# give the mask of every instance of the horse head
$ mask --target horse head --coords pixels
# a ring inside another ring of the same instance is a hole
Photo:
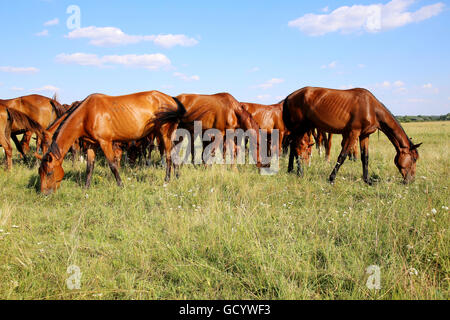
[[[417,150],[422,144],[422,143],[416,145],[412,145],[408,148],[403,148],[399,150],[394,160],[395,164],[399,170],[403,178],[403,182],[406,184],[413,182],[415,178],[416,168],[416,163],[419,158],[419,154]]]
[[[41,164],[39,168],[40,182],[41,180],[40,188],[41,192],[45,195],[51,194],[58,189],[62,180],[64,176],[64,172],[61,161],[58,161],[54,154],[51,152],[47,152],[42,159]]]

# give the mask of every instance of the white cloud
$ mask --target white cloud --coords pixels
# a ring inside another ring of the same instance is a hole
[[[393,85],[395,87],[402,87],[406,84],[405,83],[399,80],[398,80],[394,82]]]
[[[391,83],[389,81],[385,81],[381,83],[377,83],[376,86],[377,87],[387,88],[391,87]]]
[[[187,82],[194,81],[199,81],[200,79],[200,77],[198,75],[188,76],[184,74],[179,72],[176,72],[172,74],[174,75],[174,76],[182,80]]]
[[[431,83],[427,83],[422,86],[422,88],[428,91],[432,91],[431,92],[436,94],[439,93],[439,89],[438,88],[434,88],[434,87]]]
[[[59,19],[57,18],[50,20],[44,23],[44,26],[54,26],[59,24]]]
[[[350,85],[343,85],[339,87],[339,89],[344,90],[346,90],[355,88],[356,87],[352,84],[348,84]]]
[[[4,66],[0,66],[0,72],[15,73],[22,73],[26,74],[35,73],[39,72],[39,69],[32,67],[18,67]]]
[[[256,98],[257,100],[262,101],[269,101],[267,100],[271,99],[271,95],[267,94],[262,94],[264,95],[258,95]]]
[[[364,68],[367,66],[364,64],[358,64],[358,68]]]
[[[38,88],[33,89],[30,91],[37,92],[47,92],[45,91],[52,92],[58,92],[60,89],[52,85],[45,85],[45,86]]]
[[[416,0],[393,0],[385,4],[343,6],[336,9],[328,14],[306,14],[299,18],[289,22],[289,26],[297,28],[304,33],[310,36],[320,36],[332,32],[348,33],[365,31],[373,33],[396,28],[412,23],[416,23],[428,19],[441,13],[445,5],[441,2],[425,6],[414,12],[406,11]]]
[[[11,87],[10,90],[13,91],[24,91],[25,89],[21,87]]]
[[[180,34],[176,35],[169,34],[165,35],[159,35],[154,38],[153,42],[157,45],[166,48],[170,48],[179,45],[179,46],[188,47],[194,46],[198,44],[198,41],[195,39],[187,37],[186,35]]]
[[[336,67],[337,65],[337,61],[334,61],[332,62],[327,65],[323,65],[322,64],[321,69],[328,69],[326,68],[332,69]]]
[[[159,53],[155,54],[151,54],[137,55],[133,54],[125,55],[109,55],[100,57],[95,54],[77,53],[72,54],[60,54],[56,57],[56,61],[60,63],[71,64],[76,64],[86,66],[90,66],[105,67],[113,65],[120,65],[132,67],[142,68],[150,70],[156,70],[161,68],[171,66],[171,61],[164,55]]]
[[[78,39],[83,38],[90,39],[89,43],[95,46],[99,46],[103,47],[108,46],[116,46],[140,43],[141,42],[152,42],[157,45],[166,48],[171,48],[178,45],[185,47],[195,46],[199,43],[196,39],[190,38],[182,34],[172,35],[174,34],[158,35],[129,35],[123,32],[121,29],[113,27],[100,27],[90,26],[84,28],[76,29],[70,32],[65,37],[69,39]]]
[[[35,35],[40,37],[44,36],[48,36],[49,34],[48,30],[46,29],[42,31],[35,34]]]
[[[326,13],[327,12],[329,11],[329,7],[327,6],[323,8],[322,7],[321,11]]]
[[[254,67],[248,71],[252,73],[260,71],[260,68],[258,67]]]
[[[273,78],[261,84],[256,86],[256,88],[261,88],[265,90],[270,88],[277,84],[283,83],[284,81],[284,79],[278,78]]]

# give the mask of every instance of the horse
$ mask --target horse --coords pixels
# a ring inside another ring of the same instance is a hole
[[[43,139],[44,135],[44,131],[42,127],[35,121],[25,114],[21,112],[14,109],[10,109],[1,103],[0,104],[0,145],[4,147],[6,158],[6,169],[11,171],[12,165],[12,146],[10,142],[11,137],[19,132],[28,131],[36,134]]]
[[[388,138],[395,148],[397,153],[395,157],[394,162],[402,176],[405,184],[413,182],[415,177],[416,163],[419,158],[418,149],[422,144],[413,144],[400,124],[392,114],[370,91],[360,88],[341,90],[313,87],[305,87],[294,92],[285,99],[283,110],[283,118],[287,128],[297,136],[301,136],[310,130],[315,128],[335,134],[342,134],[343,138],[341,151],[336,165],[329,178],[329,182],[333,184],[340,168],[345,161],[351,149],[359,139],[364,181],[371,186],[372,182],[368,175],[369,145],[369,136],[378,130],[382,131]]]
[[[64,176],[62,165],[64,157],[76,139],[81,138],[89,142],[100,146],[115,177],[118,186],[123,186],[115,160],[114,143],[121,142],[137,141],[145,137],[157,127],[156,112],[173,108],[184,109],[178,100],[162,93],[157,91],[150,91],[121,96],[111,96],[100,94],[93,94],[89,96],[69,113],[59,126],[54,135],[49,149],[43,157],[39,169],[39,173],[41,182],[40,189],[43,194],[50,194],[58,189]],[[166,181],[169,181],[172,166],[171,153],[166,151],[172,149],[172,142],[171,138],[175,127],[169,124],[159,127],[163,135],[163,141],[166,152]],[[95,161],[88,154],[87,167],[87,177],[90,181]]]
[[[296,160],[297,166],[297,176],[303,176],[303,169],[300,162],[307,163],[309,166],[311,162],[312,150],[312,146],[315,144],[312,139],[312,132],[310,131],[303,134],[303,136],[289,135],[287,138],[287,143],[290,148],[288,169],[288,173],[292,172],[294,168],[294,160]]]
[[[277,104],[269,105],[264,105],[260,104],[252,103],[241,102],[242,107],[251,114],[253,118],[261,129],[266,131],[269,135],[270,140],[272,135],[273,130],[279,130],[279,141],[280,155],[282,150],[283,141],[287,131],[283,121],[283,112],[282,110],[283,106],[282,102]]]
[[[156,140],[158,144],[157,147],[162,159],[164,155],[164,149],[161,140],[160,133],[159,135],[156,129],[155,131],[151,133],[146,137],[138,141],[129,142],[126,147],[128,161],[133,167],[137,163],[142,163],[143,160],[148,167],[150,164],[152,151],[156,148],[155,141]]]
[[[220,93],[211,95],[183,94],[176,97],[186,109],[184,114],[174,111],[167,111],[159,113],[158,120],[161,124],[170,123],[187,130],[193,135],[194,131],[194,121],[201,121],[202,129],[203,133],[210,129],[218,129],[224,138],[228,130],[237,130],[235,129],[254,130],[251,134],[256,141],[256,153],[252,153],[257,162],[257,167],[260,168],[261,164],[259,156],[259,126],[250,113],[246,111],[236,99],[228,93]],[[193,162],[195,158],[195,147],[194,142],[197,137],[192,136],[191,151]],[[228,147],[235,152],[240,147],[233,141],[227,141],[231,144]],[[226,144],[224,144],[224,157],[226,153]]]
[[[64,113],[64,109],[56,99],[49,98],[44,96],[34,94],[32,95],[24,96],[12,99],[4,100],[0,99],[0,103],[7,107],[9,110],[13,109],[21,112],[37,123],[43,128],[47,128],[50,123],[59,117]],[[11,137],[17,148],[26,162],[26,155],[29,150],[29,144],[31,137],[30,131],[25,131],[23,132],[14,133]],[[23,133],[24,135],[21,142],[18,142],[17,135]]]

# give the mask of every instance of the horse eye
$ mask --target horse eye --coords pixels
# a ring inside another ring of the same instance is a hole
[[[52,172],[50,172],[46,175],[48,176],[52,176],[54,174],[53,170]]]

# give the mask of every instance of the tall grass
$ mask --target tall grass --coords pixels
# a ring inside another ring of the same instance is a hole
[[[66,177],[57,193],[47,197],[36,192],[39,182],[36,166],[30,168],[21,163],[16,155],[13,172],[0,171],[0,298],[5,299],[388,299],[448,299],[450,262],[449,247],[449,122],[405,124],[405,131],[417,142],[425,142],[420,151],[416,181],[405,187],[393,162],[395,150],[385,136],[372,136],[370,143],[370,174],[380,180],[372,187],[363,184],[361,163],[348,161],[342,167],[335,185],[329,185],[327,179],[339,151],[339,138],[335,138],[330,165],[315,152],[311,167],[307,168],[303,179],[286,173],[286,159],[282,159],[282,171],[276,176],[260,176],[255,168],[250,166],[239,167],[237,172],[226,166],[215,166],[210,168],[186,166],[181,169],[181,177],[164,187],[164,171],[160,168],[124,168],[120,171],[126,187],[119,189],[108,167],[97,162],[90,190],[84,189],[84,163],[72,168],[71,160],[64,163]],[[365,270],[371,265],[378,265],[381,271],[381,290],[371,290],[365,285],[369,276]],[[82,273],[80,290],[70,290],[66,284],[69,265],[78,265]]]

